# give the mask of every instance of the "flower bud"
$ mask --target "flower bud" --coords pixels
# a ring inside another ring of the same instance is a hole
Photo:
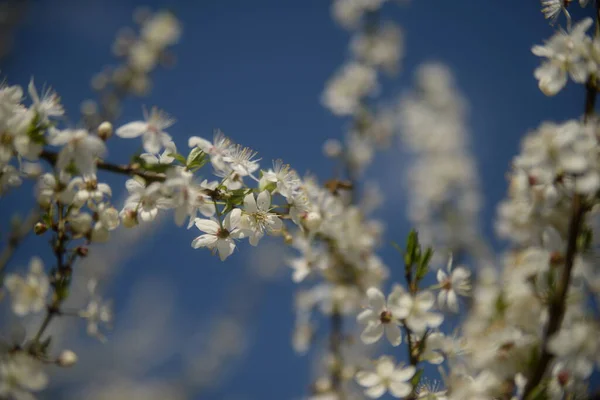
[[[45,223],[41,222],[39,222],[34,225],[34,232],[36,235],[40,235],[46,232],[48,228],[48,227]]]
[[[78,359],[77,354],[70,350],[64,350],[59,356],[56,361],[57,365],[61,367],[70,367],[77,363]]]
[[[315,212],[308,212],[303,216],[302,220],[304,225],[309,231],[313,231],[317,230],[320,226],[322,221],[322,219],[319,213]]]
[[[113,128],[112,124],[108,121],[103,121],[98,127],[98,136],[104,141],[105,141],[111,137],[113,133]]]
[[[88,254],[89,250],[88,248],[83,246],[80,246],[76,248],[76,250],[77,254],[81,257],[86,257]]]
[[[135,227],[138,223],[137,216],[137,212],[134,210],[124,210],[123,214],[122,215],[122,220],[123,224],[126,228],[130,228]]]

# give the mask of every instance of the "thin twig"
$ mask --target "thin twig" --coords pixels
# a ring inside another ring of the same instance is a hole
[[[102,161],[98,161],[96,165],[98,169],[114,173],[131,176],[135,176],[136,175],[141,177],[149,183],[154,182],[163,182],[167,179],[164,174],[145,171],[134,165],[124,164],[126,165],[120,165]],[[41,153],[40,157],[48,162],[52,165],[55,165],[58,157],[57,153],[45,150]]]

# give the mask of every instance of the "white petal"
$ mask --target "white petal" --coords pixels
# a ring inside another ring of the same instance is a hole
[[[429,309],[434,305],[435,299],[433,293],[429,291],[425,291],[420,293],[416,296],[415,302],[416,300],[417,306],[421,309],[427,310]]]
[[[397,398],[403,398],[407,396],[411,393],[412,389],[412,385],[402,382],[391,382],[389,386],[389,390],[392,395],[393,396]]]
[[[201,219],[197,218],[195,222],[196,227],[200,230],[208,233],[214,235],[217,233],[220,228],[217,222],[213,221],[214,220]]]
[[[230,239],[221,239],[217,241],[216,245],[221,261],[223,261],[232,254],[235,248],[235,243]]]
[[[226,216],[224,222],[225,228],[231,232],[232,231],[239,226],[241,217],[241,211],[239,208],[235,208]]]
[[[253,193],[248,193],[244,198],[244,210],[248,213],[256,213],[258,210],[256,201]]]
[[[390,378],[395,370],[395,364],[391,358],[386,356],[381,356],[377,362],[376,371],[379,376],[383,378]]]
[[[448,292],[447,300],[448,308],[455,313],[459,311],[458,302],[456,294],[453,289]]]
[[[356,380],[359,385],[366,387],[371,387],[376,385],[380,383],[381,381],[380,377],[375,373],[374,372],[366,371],[359,371],[356,375]]]
[[[379,321],[375,321],[377,322],[370,323],[366,326],[364,330],[360,336],[361,340],[366,344],[372,344],[378,341],[382,336],[384,332],[383,325]]]
[[[384,384],[380,383],[365,390],[364,392],[367,397],[375,399],[381,397],[386,392],[386,388]]]
[[[116,135],[123,138],[132,138],[137,137],[141,135],[146,132],[148,127],[146,122],[140,121],[134,121],[136,122],[131,122],[122,126],[115,131]]]
[[[396,382],[405,382],[411,379],[414,375],[417,369],[413,366],[407,366],[407,367],[395,369],[392,375],[392,380]]]
[[[379,316],[372,310],[370,309],[366,309],[360,313],[357,317],[357,321],[361,324],[367,324],[370,322],[375,322],[379,320]]]
[[[390,323],[385,325],[385,333],[388,340],[394,347],[399,345],[402,341],[402,337],[400,328],[396,325],[392,323]]]
[[[369,300],[369,305],[371,309],[378,313],[384,311],[385,307],[385,300],[384,296],[380,290],[374,287],[372,287],[367,290],[367,296]]]
[[[258,195],[257,200],[258,209],[265,212],[269,210],[271,202],[271,196],[269,191],[265,190],[266,191],[263,191]]]

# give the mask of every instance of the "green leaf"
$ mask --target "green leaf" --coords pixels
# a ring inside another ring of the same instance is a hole
[[[208,160],[205,153],[196,146],[189,154],[185,164],[186,164],[187,169],[193,172],[199,169],[206,164]]]
[[[416,274],[416,279],[419,280],[423,279],[425,277],[429,270],[429,263],[431,259],[434,252],[432,248],[430,247],[428,248],[427,248],[425,252],[420,259]]]
[[[173,158],[177,161],[183,165],[187,165],[187,161],[185,157],[183,155],[176,153],[171,153],[167,155]]]
[[[418,387],[421,377],[423,374],[424,370],[421,368],[419,368],[411,380],[411,384],[413,387],[414,388]]]

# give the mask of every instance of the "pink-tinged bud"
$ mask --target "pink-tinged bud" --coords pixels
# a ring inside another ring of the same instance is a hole
[[[72,366],[76,364],[78,360],[77,356],[73,351],[69,350],[64,350],[59,356],[56,361],[57,365],[67,368]]]
[[[35,224],[34,228],[34,232],[36,235],[40,235],[46,232],[48,228],[48,227],[45,223],[41,222],[39,222]]]
[[[302,218],[303,225],[310,231],[316,231],[320,226],[322,222],[322,219],[319,213],[315,212],[307,212]]]

